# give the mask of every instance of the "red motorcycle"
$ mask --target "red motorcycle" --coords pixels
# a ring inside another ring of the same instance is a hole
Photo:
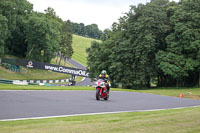
[[[109,96],[109,94],[108,89],[107,89],[105,80],[101,79],[100,79],[95,83],[97,84],[96,89],[96,100],[100,100],[100,98],[103,98],[104,100],[108,100]]]

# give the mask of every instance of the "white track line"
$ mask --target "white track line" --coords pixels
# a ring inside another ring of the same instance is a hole
[[[159,111],[171,109],[181,109],[195,107],[200,107],[200,105],[196,105],[198,106],[190,106],[186,107],[172,108],[160,109],[144,110],[138,110],[124,111],[108,112],[92,113],[79,114],[67,115],[50,116],[38,117],[21,118],[11,119],[4,119],[0,120],[1,121],[10,121],[25,120],[30,120],[39,119],[54,118],[68,117],[73,116],[82,116],[93,115],[108,114],[124,113],[133,112],[140,112],[155,111]]]

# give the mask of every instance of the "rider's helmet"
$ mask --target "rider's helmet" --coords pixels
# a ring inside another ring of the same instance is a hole
[[[101,74],[106,75],[107,74],[106,70],[102,70]]]

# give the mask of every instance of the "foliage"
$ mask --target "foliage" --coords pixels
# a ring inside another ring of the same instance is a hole
[[[1,36],[1,41],[0,45],[1,49],[0,53],[3,54],[7,53],[21,57],[26,57],[27,59],[31,59],[44,62],[50,62],[60,50],[64,50],[63,56],[71,57],[73,53],[73,50],[71,45],[72,41],[72,32],[71,25],[67,22],[63,22],[63,20],[59,18],[53,8],[48,7],[45,11],[45,13],[38,13],[33,11],[33,5],[26,0],[0,0],[0,26],[3,26]],[[68,24],[69,26],[69,31],[62,30],[62,26]],[[61,44],[61,40],[66,45]]]
[[[11,37],[11,31],[13,31],[15,29],[16,25],[16,15],[17,11],[15,10],[17,10],[16,5],[16,3],[11,0],[1,0],[0,3],[0,14],[1,14],[6,17],[6,18],[8,21],[8,26],[9,32],[8,37]]]
[[[60,49],[61,57],[65,59],[67,58],[71,58],[74,52],[73,53],[72,42],[72,26],[70,21],[69,20],[65,22],[63,22],[63,23],[61,35]]]
[[[100,38],[102,34],[102,30],[101,32],[98,28],[98,25],[94,24],[89,25],[85,26],[83,23],[77,24],[79,23],[72,23],[73,29],[73,33],[79,35],[92,38],[99,39],[100,39]]]
[[[8,33],[5,48],[7,53],[8,51],[9,53],[21,56],[25,56],[25,51],[27,46],[25,42],[25,38],[24,29],[26,25],[25,24],[25,20],[26,20],[28,15],[31,14],[32,10],[32,4],[31,4],[26,0],[15,0],[17,1],[9,0],[4,0],[0,1],[0,8],[1,6],[0,12],[7,18],[8,22]]]
[[[199,67],[200,62],[199,57],[200,57],[199,52],[200,43],[199,39],[200,35],[200,22],[199,13],[200,2],[196,0],[191,0],[183,1],[179,3],[171,2],[167,0],[153,0],[145,5],[141,4],[137,6],[132,6],[129,12],[124,16],[120,18],[118,23],[113,23],[111,31],[105,29],[102,39],[103,43],[96,45],[92,45],[90,49],[87,50],[88,54],[88,68],[90,72],[90,76],[93,78],[99,72],[103,69],[106,69],[110,74],[113,84],[120,84],[127,89],[135,86],[143,86],[150,87],[152,82],[156,80],[158,86],[172,86],[176,85],[180,86],[191,85],[195,85],[199,82],[200,86],[200,72]]]
[[[162,50],[157,53],[157,59],[159,63],[159,67],[163,72],[166,75],[170,76],[178,81],[177,84],[178,86],[187,84],[194,85],[198,82],[197,78],[200,71],[200,37],[200,15],[199,17],[200,11],[200,2],[195,0],[190,0],[186,1],[182,1],[177,8],[174,13],[170,18],[171,25],[172,29],[172,31],[166,38],[167,45],[167,49],[166,50]]]
[[[26,58],[31,59],[33,59],[44,62],[50,62],[52,58],[54,58],[57,51],[59,51],[60,35],[61,24],[57,21],[54,19],[49,18],[43,14],[39,13],[33,13],[29,18],[28,25],[26,29],[26,41],[28,45],[27,47]]]
[[[88,58],[87,56],[88,63],[86,64],[90,67],[88,69],[93,72],[88,74],[90,74],[90,77],[94,77],[98,75],[100,72],[99,70],[99,72],[97,71],[99,67],[100,64],[101,66],[101,61],[99,56],[101,56],[101,54],[96,54],[101,52],[100,43],[96,42],[98,41],[93,41],[90,48],[87,48],[86,51],[88,54]]]
[[[158,50],[159,49],[164,47],[165,43],[164,39],[166,35],[166,34],[169,30],[167,14],[166,15],[166,10],[168,2],[166,1],[162,1],[156,0],[158,1],[153,1],[150,3],[146,5],[140,5],[136,8],[137,7],[132,7],[132,11],[130,12],[134,12],[134,14],[130,13],[129,15],[128,24],[129,35],[131,48],[132,48],[132,55],[129,56],[130,59],[132,56],[132,69],[134,74],[135,75],[131,78],[134,79],[134,83],[135,85],[139,84],[140,85],[150,87],[150,80],[151,78],[155,78],[157,75],[157,68],[155,58],[155,54]]]
[[[7,38],[8,32],[8,27],[7,24],[8,26],[8,21],[7,20],[5,16],[4,18],[4,16],[0,14],[0,58],[4,53],[4,48],[5,42]]]

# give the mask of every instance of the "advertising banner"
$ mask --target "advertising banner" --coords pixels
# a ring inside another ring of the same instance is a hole
[[[85,70],[84,69],[80,69],[68,67],[56,65],[44,63],[36,61],[27,60],[21,59],[15,59],[3,58],[1,62],[1,63],[5,63],[17,65],[22,66],[29,68],[35,69],[50,70],[50,71],[62,73],[69,74],[76,76],[88,77],[89,73]]]

